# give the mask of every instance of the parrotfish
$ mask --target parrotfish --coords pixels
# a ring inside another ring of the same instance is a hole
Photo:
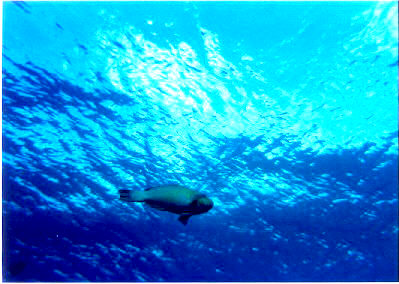
[[[186,225],[190,216],[201,214],[209,211],[213,206],[212,200],[205,195],[199,192],[180,185],[167,185],[163,186],[159,186],[149,188],[144,191],[123,190],[119,190],[120,200],[128,202],[143,202],[152,207],[162,211],[166,211],[180,215],[178,219],[182,224]]]

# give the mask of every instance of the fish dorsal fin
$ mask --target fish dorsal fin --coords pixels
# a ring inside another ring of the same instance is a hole
[[[161,188],[163,186],[154,186],[156,187],[152,187],[144,189],[144,191],[149,191]]]
[[[148,191],[153,190],[164,187],[169,186],[180,186],[177,184],[166,184],[168,185],[161,186],[157,186],[144,189],[144,191]]]

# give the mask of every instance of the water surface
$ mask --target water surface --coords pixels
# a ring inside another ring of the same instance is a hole
[[[398,273],[398,140],[398,66],[398,10],[396,2],[293,2],[287,3],[261,2],[5,2],[3,6],[3,97],[2,129],[3,149],[3,280],[9,281],[395,281]],[[118,189],[141,189],[169,183],[181,184],[205,193],[213,199],[215,206],[208,214],[192,217],[187,227],[179,224],[177,216],[140,205],[123,203],[118,200]]]

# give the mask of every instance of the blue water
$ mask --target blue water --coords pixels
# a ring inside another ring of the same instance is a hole
[[[83,2],[4,2],[3,7],[2,156],[3,170],[3,281],[382,281],[398,280],[398,97],[398,8],[396,2],[262,2]],[[118,189],[141,189],[171,183],[184,185],[210,196],[216,205],[210,212],[191,218],[187,227],[178,222],[176,215],[137,204],[124,203],[118,200]]]

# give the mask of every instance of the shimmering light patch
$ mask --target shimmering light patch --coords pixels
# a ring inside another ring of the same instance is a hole
[[[251,56],[247,55],[245,55],[241,57],[241,60],[246,61],[253,61],[254,60]]]

